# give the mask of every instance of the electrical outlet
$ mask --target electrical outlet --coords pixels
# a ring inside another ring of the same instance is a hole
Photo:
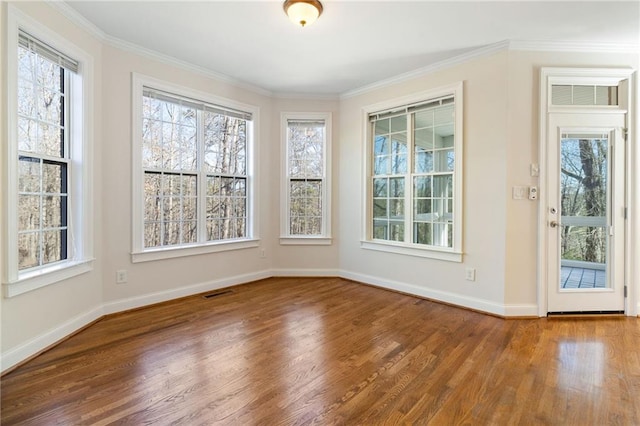
[[[469,281],[475,281],[476,277],[476,272],[475,268],[466,268],[465,271],[465,279]]]
[[[116,272],[116,283],[118,284],[122,284],[127,282],[128,280],[128,275],[126,270],[119,270],[117,271]]]
[[[261,249],[260,252],[260,257],[262,258],[266,258],[266,251],[265,249]]]

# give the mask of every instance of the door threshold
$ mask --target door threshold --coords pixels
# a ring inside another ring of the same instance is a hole
[[[607,318],[624,318],[625,316],[624,311],[570,311],[566,312],[560,311],[562,312],[548,312],[547,317],[551,319],[570,318],[584,318],[588,319],[590,318],[594,319]]]

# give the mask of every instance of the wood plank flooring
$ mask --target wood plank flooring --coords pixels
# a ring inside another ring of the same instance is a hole
[[[315,278],[274,278],[232,288],[234,292],[209,299],[195,296],[107,317],[8,374],[1,379],[1,425],[105,425],[109,424],[268,425],[495,424],[640,425],[640,322],[639,318],[505,320],[339,279]]]

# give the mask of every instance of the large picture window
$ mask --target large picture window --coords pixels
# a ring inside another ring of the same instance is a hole
[[[141,209],[141,233],[137,245],[140,252],[165,248],[186,248],[224,242],[244,241],[252,238],[249,210],[251,202],[249,166],[250,140],[252,132],[252,112],[215,104],[148,85],[142,85],[141,119],[139,141],[142,181],[140,197],[143,205]]]
[[[16,21],[9,19],[9,38],[16,48],[8,55],[9,105],[8,113],[9,135],[7,146],[8,172],[7,187],[3,188],[7,201],[7,217],[10,224],[6,235],[7,272],[4,278],[6,295],[11,296],[68,278],[90,270],[91,243],[88,228],[91,218],[88,196],[90,188],[89,159],[86,147],[85,102],[84,95],[90,67],[85,64],[84,75],[80,73],[80,62],[56,48],[57,40],[46,41],[19,27]],[[66,50],[72,49],[64,42]]]
[[[330,235],[329,204],[329,195],[330,191],[328,173],[330,146],[330,113],[306,113],[288,114],[284,113],[282,118],[283,134],[284,170],[283,182],[282,235],[281,242],[285,244],[290,243],[328,243]]]
[[[462,152],[461,133],[462,91],[461,86],[432,97],[426,97],[406,104],[368,113],[368,151],[369,175],[367,241],[407,248],[454,253],[461,253],[461,172]],[[457,256],[450,257],[457,261]]]

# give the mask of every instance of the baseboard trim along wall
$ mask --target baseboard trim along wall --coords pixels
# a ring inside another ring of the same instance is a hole
[[[103,306],[100,305],[63,323],[47,332],[1,354],[0,359],[0,371],[5,372],[13,367],[30,359],[62,341],[103,316]]]
[[[538,307],[534,304],[523,304],[505,305],[482,299],[464,296],[454,293],[446,292],[395,281],[382,279],[377,277],[345,271],[341,271],[340,276],[344,278],[370,285],[417,296],[458,306],[504,317],[538,317]]]
[[[273,277],[339,277],[389,290],[396,291],[504,317],[537,317],[537,304],[503,305],[490,301],[432,289],[348,271],[328,269],[272,269],[209,281],[182,287],[104,303],[83,314],[77,316],[31,340],[0,355],[0,372],[4,372],[33,357],[56,344],[95,321],[107,315],[209,291]]]
[[[134,297],[105,303],[104,306],[104,315],[111,314],[167,301],[200,293],[250,282],[272,277],[274,275],[268,270],[230,277],[196,284]]]

